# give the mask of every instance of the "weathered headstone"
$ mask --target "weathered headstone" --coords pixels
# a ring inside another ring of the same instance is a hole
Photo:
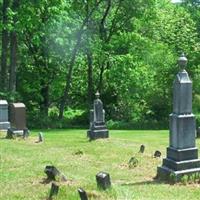
[[[139,162],[137,158],[135,157],[131,157],[128,163],[130,169],[136,167],[137,167],[137,166]]]
[[[195,117],[192,112],[192,83],[185,69],[187,62],[187,58],[182,54],[178,61],[181,68],[180,72],[177,75],[173,85],[173,112],[170,116],[170,145],[167,149],[167,158],[163,159],[163,165],[157,168],[157,176],[158,178],[166,180],[173,176],[174,181],[179,181],[182,176],[200,172],[200,161],[198,158],[198,150],[195,144]]]
[[[10,105],[10,117],[11,127],[16,129],[18,130],[22,130],[26,129],[26,108],[24,104],[22,103],[13,103],[11,104]]]
[[[0,100],[0,130],[8,130],[6,129],[10,128],[10,122],[8,120],[8,104],[6,100]]]
[[[59,190],[59,186],[55,183],[52,183],[49,196],[49,200],[52,200],[52,197],[57,195]]]
[[[47,176],[47,180],[52,181],[56,181],[54,180],[59,179],[61,181],[67,181],[67,180],[66,176],[62,173],[54,166],[46,166],[44,172],[45,172]]]
[[[39,132],[38,137],[38,142],[43,142],[44,140],[44,136],[42,132]]]
[[[110,175],[108,173],[104,172],[100,172],[96,175],[96,179],[98,188],[105,190],[110,187],[111,187]]]
[[[145,147],[146,146],[142,145],[140,147],[139,153],[144,153]]]
[[[7,132],[7,138],[15,138],[16,136],[20,136],[24,138],[28,137],[29,133],[29,132],[26,126],[26,108],[24,104],[22,103],[13,103],[11,104],[10,105],[10,111],[9,115],[11,126],[11,127]]]
[[[107,128],[106,129],[105,118],[105,112],[103,108],[103,104],[101,100],[99,98],[100,95],[97,91],[96,96],[96,100],[95,98],[93,108],[94,109],[90,110],[90,128],[87,133],[87,134],[90,139],[90,140],[94,140],[100,138],[108,138],[109,136],[109,132]]]
[[[81,188],[78,189],[79,195],[81,200],[88,200],[87,193],[85,192],[86,191]]]
[[[161,152],[157,150],[154,152],[154,158],[161,157]]]
[[[48,181],[49,180],[54,180],[55,181],[56,180],[56,176],[59,176],[60,174],[60,172],[56,167],[52,166],[46,166],[44,172],[46,173]]]

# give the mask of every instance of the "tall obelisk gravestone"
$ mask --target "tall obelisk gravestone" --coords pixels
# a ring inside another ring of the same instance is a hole
[[[93,108],[94,109],[90,110],[90,128],[87,133],[87,136],[91,139],[89,140],[94,140],[100,138],[107,138],[109,137],[109,133],[107,127],[106,129],[105,120],[105,112],[103,108],[103,104],[101,100],[99,98],[100,95],[98,91],[96,94],[96,100],[95,98]]]
[[[182,176],[200,172],[200,161],[198,158],[198,150],[195,144],[195,117],[192,111],[192,82],[189,77],[187,72],[186,72],[185,68],[187,64],[187,59],[183,53],[179,59],[178,58],[179,65],[181,69],[177,75],[173,85],[173,112],[170,116],[170,145],[167,149],[167,158],[163,159],[163,165],[157,169],[157,177],[161,179],[169,179],[172,174],[175,179],[175,181],[179,181]]]

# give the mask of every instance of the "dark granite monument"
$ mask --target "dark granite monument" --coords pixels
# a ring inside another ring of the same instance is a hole
[[[99,172],[96,176],[97,185],[99,189],[101,189],[105,190],[111,187],[110,175],[108,173],[104,172]]]
[[[9,120],[10,118],[11,127],[7,132],[7,138],[15,138],[17,136],[23,136],[24,138],[28,136],[29,133],[27,128],[26,125],[26,108],[24,104],[22,103],[12,103],[11,105],[10,103],[10,107]]]
[[[0,100],[0,130],[8,130],[6,129],[10,128],[10,122],[8,120],[8,104],[6,100]]]
[[[90,139],[90,140],[94,140],[100,138],[108,138],[109,136],[109,132],[107,128],[106,129],[105,120],[105,112],[103,108],[103,104],[101,100],[99,98],[100,95],[98,91],[96,94],[96,100],[95,98],[93,108],[94,109],[90,110],[90,129],[89,129],[87,134]]]
[[[173,177],[175,181],[179,181],[183,175],[189,175],[200,172],[200,161],[198,158],[198,150],[195,144],[195,117],[192,111],[192,82],[189,77],[185,69],[187,64],[187,59],[183,53],[178,61],[181,69],[177,75],[173,85],[173,112],[170,116],[170,137],[169,146],[167,149],[167,158],[163,159],[163,165],[157,169],[157,178],[167,180]]]

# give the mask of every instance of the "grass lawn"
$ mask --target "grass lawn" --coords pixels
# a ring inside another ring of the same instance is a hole
[[[180,184],[172,185],[158,182],[153,180],[156,174],[157,166],[161,165],[162,159],[165,155],[168,144],[168,131],[110,131],[110,139],[98,140],[89,143],[86,138],[86,130],[44,130],[45,140],[43,143],[36,143],[38,131],[32,131],[30,137],[26,140],[17,139],[13,140],[4,139],[5,133],[0,133],[0,200],[45,200],[48,196],[51,184],[44,184],[44,180],[46,176],[44,172],[45,165],[55,165],[59,170],[65,174],[68,180],[67,182],[60,183],[60,188],[59,193],[55,200],[78,200],[79,196],[77,192],[77,188],[82,187],[88,192],[90,199],[109,200],[195,200],[200,198],[200,184],[187,184],[189,185]],[[112,188],[106,192],[97,190],[95,176],[99,171],[105,171],[110,173],[112,184]],[[127,163],[132,156],[136,156],[139,161],[139,166],[130,170]],[[155,150],[159,150],[163,153],[161,158],[153,158],[153,154]],[[144,144],[146,148],[144,154],[138,154],[140,144]],[[200,141],[197,139],[197,146],[200,147]],[[82,150],[83,154],[77,154],[75,153]]]

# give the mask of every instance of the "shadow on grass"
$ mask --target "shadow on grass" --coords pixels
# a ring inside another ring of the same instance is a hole
[[[167,184],[171,184],[169,182],[163,181],[157,179],[153,179],[153,180],[146,181],[136,182],[122,183],[121,186],[133,186],[148,185],[152,185]]]
[[[38,182],[41,184],[45,184],[43,185],[48,184],[51,182],[52,182],[52,180],[47,178],[43,178],[42,181]]]

